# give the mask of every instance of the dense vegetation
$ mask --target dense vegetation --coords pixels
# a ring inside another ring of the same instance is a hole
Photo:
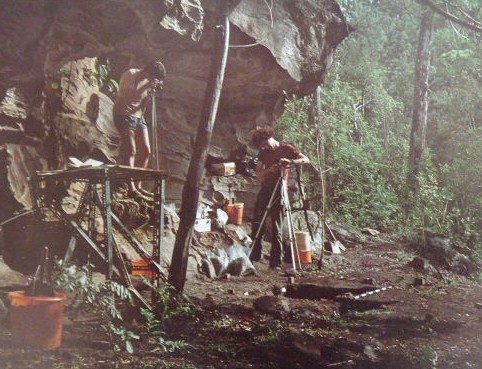
[[[290,97],[285,114],[279,120],[277,126],[284,140],[294,142],[308,154],[318,171],[326,171],[326,208],[328,217],[334,217],[356,226],[366,226],[412,234],[428,231],[449,236],[468,246],[475,252],[479,252],[482,235],[482,90],[482,34],[470,31],[454,24],[439,15],[435,17],[429,87],[429,101],[426,142],[422,169],[418,175],[419,187],[417,191],[410,191],[408,157],[410,142],[418,36],[421,16],[427,8],[411,1],[401,1],[347,0],[341,2],[350,22],[357,28],[337,51],[331,70],[321,90],[321,123],[314,125],[309,113],[314,98],[299,99]],[[319,174],[310,175],[308,182],[313,202],[320,207],[321,183]],[[459,1],[460,7],[477,19],[482,19],[482,7],[479,1]]]

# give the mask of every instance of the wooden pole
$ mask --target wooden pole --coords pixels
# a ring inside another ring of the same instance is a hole
[[[205,95],[205,99],[196,138],[188,171],[182,194],[182,204],[180,212],[180,222],[174,247],[168,281],[175,289],[178,294],[182,294],[186,278],[189,252],[199,199],[199,192],[201,180],[203,176],[205,164],[211,141],[213,129],[216,118],[219,100],[221,93],[228,53],[229,43],[229,20],[226,14],[224,20],[224,27],[219,26],[220,33],[216,35],[215,49],[211,67],[211,73]]]
[[[157,171],[158,170],[160,169],[159,158],[158,135],[158,127],[156,99],[156,91],[153,91],[151,99],[152,99],[151,113],[152,127],[152,149],[154,160],[154,167]]]

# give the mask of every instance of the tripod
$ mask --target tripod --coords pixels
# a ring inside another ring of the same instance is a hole
[[[291,209],[288,191],[287,180],[285,177],[285,167],[280,167],[280,175],[272,192],[269,201],[267,205],[253,241],[252,246],[257,245],[260,241],[266,220],[274,205],[280,200],[281,211],[283,219],[287,219],[288,225],[288,237],[293,270],[296,270],[296,260],[298,263],[299,269],[301,269],[301,264],[297,245],[295,235]]]

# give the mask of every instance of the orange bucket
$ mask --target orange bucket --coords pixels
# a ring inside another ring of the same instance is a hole
[[[137,275],[144,276],[149,279],[154,280],[155,278],[155,274],[152,270],[150,266],[150,263],[142,259],[138,259],[140,260],[132,260],[131,263],[132,268],[131,273],[131,275]]]
[[[228,221],[233,224],[240,225],[242,225],[243,221],[244,203],[235,203],[233,204],[227,204],[225,209],[227,214],[228,214]]]
[[[11,308],[10,315],[12,332],[14,341],[20,345],[36,348],[47,349],[57,348],[61,345],[63,330],[64,310],[66,295],[58,293],[55,297],[39,296],[26,296],[24,291],[15,291],[8,294],[10,301]]]
[[[300,260],[301,264],[311,264],[312,262],[312,254],[310,250],[300,250],[299,253]]]

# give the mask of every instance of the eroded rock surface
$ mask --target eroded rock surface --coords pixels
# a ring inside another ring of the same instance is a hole
[[[0,15],[0,42],[4,45],[0,50],[0,147],[2,176],[0,222],[31,205],[27,179],[36,170],[65,168],[68,156],[115,161],[119,147],[118,135],[112,123],[112,94],[107,89],[108,79],[118,80],[123,70],[133,66],[141,66],[151,59],[162,59],[168,72],[163,91],[157,95],[157,113],[159,121],[159,153],[163,168],[170,172],[167,188],[167,200],[179,204],[202,106],[212,58],[213,37],[221,20],[221,11],[228,15],[232,25],[228,63],[210,154],[211,160],[226,161],[239,151],[253,153],[248,146],[249,132],[257,125],[270,123],[281,114],[286,94],[307,94],[323,81],[331,62],[333,50],[351,31],[335,1],[287,0],[268,2],[249,0],[234,1],[200,0],[84,0],[60,2],[53,0],[4,1]],[[226,181],[206,174],[202,188],[202,199],[209,203],[216,203],[228,196]],[[249,217],[257,184],[254,178],[235,180],[234,194],[246,204],[245,212]],[[106,65],[108,59],[111,70],[105,81],[98,72],[99,65]]]

